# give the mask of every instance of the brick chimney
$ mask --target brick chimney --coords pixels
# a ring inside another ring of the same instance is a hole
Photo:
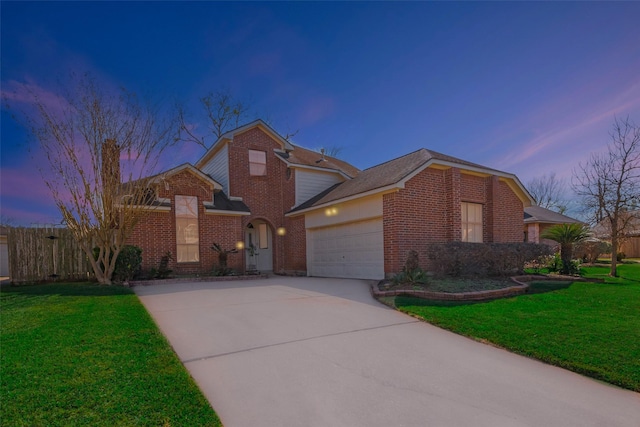
[[[120,157],[120,148],[114,139],[107,139],[102,145],[102,183],[105,188],[111,185],[117,185],[121,184]]]

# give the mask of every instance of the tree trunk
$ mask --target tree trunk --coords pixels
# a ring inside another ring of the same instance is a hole
[[[571,266],[573,247],[572,243],[565,243],[561,245],[561,257],[563,265],[562,268],[562,274],[571,274]]]
[[[610,273],[609,273],[611,277],[617,277],[617,256],[619,249],[619,240],[616,232],[612,225],[612,229],[611,252],[612,252],[611,257],[611,262]]]

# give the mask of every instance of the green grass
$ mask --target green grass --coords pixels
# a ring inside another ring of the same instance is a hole
[[[532,284],[531,293],[523,296],[480,303],[450,303],[429,301],[406,297],[396,297],[394,303],[399,310],[416,315],[433,324],[476,339],[490,342],[515,352],[636,391],[640,391],[640,264],[626,264],[619,267],[620,278],[607,278],[606,283],[564,282],[539,282]],[[607,267],[586,267],[585,274],[591,277],[606,277]]]
[[[119,425],[152,426],[221,426],[215,413],[133,292],[123,287],[107,287],[90,284],[50,284],[44,285],[2,288],[0,295],[1,329],[0,334],[0,406],[0,425],[23,426],[110,426]]]

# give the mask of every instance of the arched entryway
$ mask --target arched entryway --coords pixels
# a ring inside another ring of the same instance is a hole
[[[245,245],[246,267],[248,271],[256,269],[261,272],[269,272],[273,271],[273,237],[271,228],[268,223],[261,220],[254,220],[247,225],[245,232]]]

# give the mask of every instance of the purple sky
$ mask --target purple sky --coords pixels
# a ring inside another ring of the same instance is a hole
[[[1,86],[4,95],[25,84],[55,99],[55,82],[73,71],[90,71],[105,85],[126,87],[169,103],[178,98],[194,113],[193,122],[199,132],[205,132],[206,120],[197,114],[196,100],[210,91],[229,90],[238,98],[250,101],[257,115],[268,120],[282,134],[299,130],[292,142],[307,147],[342,146],[340,157],[363,169],[424,147],[518,175],[523,182],[554,171],[559,177],[571,178],[571,170],[595,151],[605,150],[614,115],[640,121],[640,2],[546,3],[518,2],[467,3],[359,2],[343,3],[83,2],[1,2]],[[2,109],[0,207],[2,215],[22,225],[60,221],[37,169],[44,161],[36,146],[30,146],[24,130]],[[176,148],[166,168],[185,162],[195,162],[204,151],[195,145],[184,144]]]

